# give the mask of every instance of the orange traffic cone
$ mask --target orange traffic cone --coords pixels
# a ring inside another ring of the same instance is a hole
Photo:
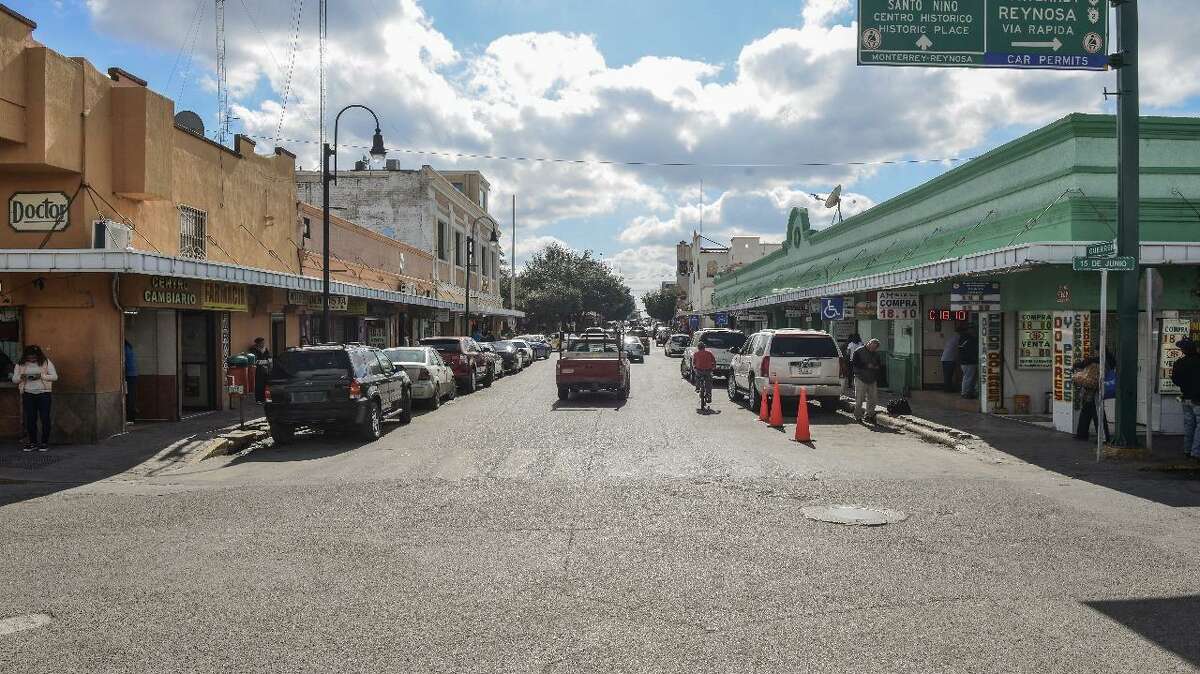
[[[806,390],[801,387],[797,413],[796,418],[796,424],[794,440],[798,442],[811,442],[811,437],[808,414]]]
[[[774,383],[769,425],[774,428],[783,428],[783,421],[781,405],[782,405],[780,391],[778,381]]]
[[[764,395],[765,391],[759,395],[761,402],[759,416],[760,421],[767,422],[769,417],[768,414],[768,396]]]

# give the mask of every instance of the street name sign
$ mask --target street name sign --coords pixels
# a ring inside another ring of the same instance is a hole
[[[1131,256],[1121,256],[1104,258],[1098,257],[1075,257],[1073,260],[1073,271],[1126,271],[1135,270],[1137,266],[1135,258]]]
[[[980,67],[1030,69],[1104,70],[1108,67],[1108,0],[858,0],[858,65],[891,66]]]
[[[1108,241],[1086,246],[1086,257],[1093,258],[1110,257],[1116,255],[1116,247],[1115,242]]]

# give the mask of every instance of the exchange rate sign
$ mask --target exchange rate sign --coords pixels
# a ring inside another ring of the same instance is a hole
[[[977,67],[1103,70],[1107,68],[1108,0],[859,0],[858,64],[863,65]]]

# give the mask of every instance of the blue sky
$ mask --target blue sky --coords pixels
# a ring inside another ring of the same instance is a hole
[[[1102,89],[1116,85],[1113,74],[865,68],[855,66],[852,0],[766,1],[630,0],[337,0],[330,11],[329,101],[335,109],[348,102],[368,103],[380,113],[389,147],[399,149],[656,162],[687,161],[708,165],[682,168],[527,163],[392,153],[407,165],[481,169],[493,183],[492,204],[506,222],[510,195],[518,194],[518,261],[551,240],[604,253],[640,293],[673,273],[674,244],[700,226],[699,185],[703,180],[705,233],[718,240],[742,232],[780,238],[791,206],[810,206],[817,227],[830,218],[811,196],[842,182],[859,211],[949,169],[953,164],[867,168],[720,168],[710,164],[862,161],[973,156],[1072,111],[1105,112]],[[9,5],[40,23],[34,37],[65,54],[86,57],[102,70],[115,64],[149,80],[150,86],[215,124],[212,0],[10,0]],[[226,0],[233,130],[256,136],[267,151],[276,137],[311,168],[318,134],[316,0]],[[1143,4],[1143,112],[1193,115],[1200,111],[1200,78],[1174,77],[1181,63],[1189,63],[1190,26],[1200,25],[1200,1],[1157,0]],[[366,142],[371,129],[349,118],[342,125],[349,145]],[[353,160],[362,150],[345,148],[341,160]],[[292,21],[301,9],[298,34]]]

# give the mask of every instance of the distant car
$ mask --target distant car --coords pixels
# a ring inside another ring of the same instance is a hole
[[[691,342],[685,351],[681,363],[681,377],[690,378],[691,372],[691,361],[700,344],[704,344],[707,350],[711,351],[717,363],[712,374],[717,377],[728,377],[731,371],[732,350],[742,346],[747,341],[747,336],[739,331],[722,328],[698,330],[693,336]]]
[[[507,374],[514,374],[521,371],[526,366],[525,354],[513,342],[505,340],[492,343],[493,350],[502,358],[502,366]]]
[[[683,333],[678,333],[670,336],[664,346],[664,354],[669,357],[678,356],[682,356],[690,343],[691,337]]]
[[[603,328],[597,327],[588,327],[580,334],[585,335],[594,335],[603,336],[607,333]]]
[[[525,340],[515,339],[514,340],[510,340],[514,346],[520,350],[524,357],[524,365],[521,367],[526,367],[536,360],[535,354],[533,349]]]
[[[644,363],[646,353],[640,340],[636,336],[629,335],[624,338],[625,350],[630,361],[635,362]]]
[[[419,346],[417,347],[402,347],[386,349],[382,351],[395,365],[404,369],[410,378],[413,399],[424,402],[429,409],[437,409],[444,398],[453,399],[456,395],[457,389],[452,369],[445,364],[437,350],[431,347]]]
[[[420,345],[434,347],[453,371],[456,382],[465,393],[474,393],[480,386],[490,386],[492,382],[490,362],[480,349],[474,339],[467,337],[430,337],[420,340]]]
[[[326,345],[291,348],[274,358],[264,393],[265,397],[264,410],[272,437],[279,445],[291,441],[297,428],[325,429],[340,428],[354,429],[368,441],[381,438],[383,418],[396,414],[403,423],[410,422],[413,401],[411,380],[405,370],[397,367],[379,349],[358,344],[324,344]]]
[[[648,332],[640,328],[634,328],[636,329],[630,330],[628,334],[637,338],[640,342],[643,348],[643,353],[648,353],[650,349],[650,336]]]
[[[483,343],[477,343],[480,349],[490,362],[491,376],[493,380],[498,379],[503,377],[505,373],[502,356],[496,351],[493,345],[495,343],[485,342]]]
[[[807,396],[820,401],[824,409],[835,409],[840,398],[844,376],[844,365],[838,345],[830,334],[822,331],[795,329],[776,329],[757,332],[735,353],[732,362],[732,374],[727,385],[729,400],[739,400],[745,392],[750,407],[755,410],[759,409],[761,395],[777,381],[780,386],[780,396],[791,397],[798,396],[801,388],[805,389]]]
[[[551,351],[551,346],[546,340],[544,335],[522,335],[515,338],[527,343],[533,351],[535,359],[548,359]]]
[[[630,379],[628,361],[616,340],[605,335],[584,335],[571,339],[562,352],[556,366],[556,385],[560,402],[568,400],[572,392],[614,391],[622,401],[628,398],[630,391]]]

